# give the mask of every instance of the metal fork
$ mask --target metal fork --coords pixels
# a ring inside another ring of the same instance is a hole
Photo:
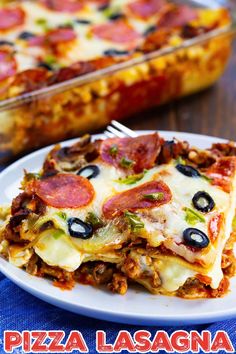
[[[133,131],[122,124],[116,121],[117,120],[112,120],[110,124],[107,127],[104,132],[105,137],[108,138],[112,138],[117,137],[121,138],[128,137],[137,137],[137,134]]]

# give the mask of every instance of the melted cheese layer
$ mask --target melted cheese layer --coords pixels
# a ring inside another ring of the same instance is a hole
[[[52,55],[52,48],[46,49],[42,46],[36,46],[28,45],[24,39],[20,39],[19,36],[22,32],[27,32],[37,36],[44,36],[47,32],[69,24],[74,30],[77,36],[75,41],[69,42],[61,42],[62,45],[56,53],[53,52],[58,66],[68,66],[78,61],[83,61],[95,59],[104,56],[104,52],[111,49],[125,51],[130,49],[130,45],[125,42],[117,42],[96,37],[92,32],[93,26],[110,23],[111,22],[109,16],[121,13],[125,14],[125,20],[137,33],[141,35],[136,44],[138,45],[143,43],[148,29],[155,26],[160,16],[161,11],[157,11],[154,15],[144,19],[135,16],[126,6],[135,0],[111,0],[107,11],[99,11],[94,3],[90,2],[86,3],[84,7],[76,13],[53,11],[44,6],[39,1],[23,0],[19,3],[26,15],[24,24],[3,33],[4,39],[14,43],[14,50],[18,53],[32,57],[32,61],[28,60],[25,63],[19,59],[18,66],[18,71],[34,68],[41,61]],[[198,19],[192,22],[198,26],[208,26],[223,21],[224,17],[221,13],[222,9],[198,9]],[[168,39],[167,45],[175,46],[182,43],[183,38],[174,31]],[[90,21],[87,23],[82,23],[77,20]]]

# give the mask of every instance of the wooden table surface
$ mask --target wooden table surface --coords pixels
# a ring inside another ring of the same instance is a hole
[[[197,133],[227,138],[227,139],[236,140],[236,42],[235,42],[231,59],[227,68],[221,79],[212,87],[202,92],[180,100],[176,102],[152,109],[129,119],[124,122],[127,126],[133,129],[151,129],[164,130],[181,131]]]

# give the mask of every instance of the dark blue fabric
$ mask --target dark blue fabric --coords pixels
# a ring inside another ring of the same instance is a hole
[[[158,327],[132,326],[112,323],[84,317],[60,309],[46,303],[34,297],[18,287],[0,273],[0,353],[4,353],[3,348],[3,330],[16,330],[20,331],[27,330],[64,330],[67,336],[71,330],[77,330],[81,331],[89,349],[89,353],[96,353],[95,346],[95,336],[96,330],[104,330],[107,334],[107,343],[113,343],[119,330],[127,330],[132,333],[137,330],[142,329],[148,330],[153,334],[158,330],[165,330],[170,334],[178,328],[172,327]],[[234,346],[236,346],[236,320],[231,320],[208,325],[188,326],[180,328],[189,331],[193,329],[200,331],[207,329],[214,335],[217,330],[226,330]],[[16,349],[14,353],[23,353]],[[164,353],[162,350],[158,353]]]

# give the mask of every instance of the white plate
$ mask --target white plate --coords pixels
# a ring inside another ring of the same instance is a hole
[[[187,300],[163,296],[157,296],[149,294],[145,289],[129,289],[126,295],[122,296],[113,294],[108,291],[78,284],[72,291],[63,291],[58,288],[54,287],[50,281],[32,276],[8,263],[4,259],[0,258],[0,271],[16,284],[25,290],[43,300],[57,306],[79,314],[101,319],[130,324],[151,325],[177,325],[203,323],[207,323],[236,317],[236,278],[231,280],[231,291],[226,297],[219,299]],[[21,159],[10,166],[0,174],[0,184],[1,188],[0,203],[9,203],[13,197],[19,193],[19,186],[23,173],[23,169],[30,171],[36,171],[40,168],[46,153],[50,150],[50,146],[33,153]],[[220,141],[225,141],[220,139],[206,136],[185,133],[169,132],[160,132],[165,138],[170,139],[174,136],[182,140],[187,140],[193,145],[203,148],[209,147],[213,142]],[[63,142],[63,145],[71,144],[74,140]]]

